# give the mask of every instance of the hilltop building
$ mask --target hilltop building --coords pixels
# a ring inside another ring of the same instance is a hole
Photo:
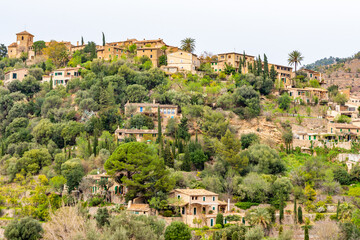
[[[178,49],[177,51],[167,53],[167,66],[162,66],[161,68],[167,73],[183,72],[187,72],[196,73],[196,71],[200,66],[200,61],[197,55]]]
[[[26,31],[22,31],[22,32],[16,34],[16,42],[13,43],[8,46],[8,54],[9,58],[20,58],[22,52],[27,53],[28,53],[28,59],[34,59],[35,55],[35,54],[33,50],[33,45],[34,35]]]

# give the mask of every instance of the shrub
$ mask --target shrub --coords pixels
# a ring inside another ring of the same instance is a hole
[[[14,220],[8,225],[7,226],[5,230],[4,235],[8,240],[35,240],[40,239],[43,232],[43,230],[41,224],[36,220],[29,217],[27,217],[20,220]]]
[[[259,204],[260,203],[248,202],[238,202],[234,205],[237,207],[241,209],[246,210],[252,207],[253,206],[258,206]]]
[[[327,211],[327,208],[325,202],[321,201],[320,200],[317,204],[316,202],[316,211],[319,213],[323,213]]]
[[[319,221],[325,219],[325,218],[324,214],[320,213],[316,213],[315,220],[315,221]]]
[[[98,227],[102,227],[106,225],[104,224],[110,224],[109,220],[110,216],[107,208],[98,208],[97,213],[95,216],[95,217]]]
[[[215,229],[221,229],[222,227],[222,225],[220,224],[216,224],[212,227]]]
[[[166,210],[163,212],[163,216],[166,217],[171,217],[173,214],[171,210]]]
[[[100,197],[96,197],[96,196],[92,198],[89,203],[89,207],[92,207],[97,206],[103,203],[104,201],[104,199]]]
[[[207,226],[203,226],[202,230],[209,230],[209,227]]]
[[[165,233],[165,240],[177,240],[175,239],[184,240],[190,240],[191,238],[191,231],[189,227],[186,224],[182,222],[175,222],[177,221],[173,222],[166,228]]]
[[[326,197],[326,202],[327,204],[331,204],[333,202],[332,195],[331,197],[330,195]]]
[[[330,220],[336,220],[337,221],[338,220],[336,214],[331,214],[330,216]]]

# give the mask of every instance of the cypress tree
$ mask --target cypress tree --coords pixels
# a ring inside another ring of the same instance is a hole
[[[198,138],[197,129],[196,131],[196,135],[195,142],[198,143]]]
[[[157,112],[158,117],[157,115],[158,121],[158,135],[156,141],[156,143],[160,143],[162,140],[162,135],[161,118],[160,113],[160,109],[158,106],[158,114]]]
[[[98,131],[96,128],[94,131],[94,139],[93,148],[93,152],[94,156],[97,156],[97,152],[98,140]]]
[[[51,75],[49,85],[50,85],[49,88],[50,86],[50,91],[53,90],[53,80]]]
[[[106,45],[105,36],[103,32],[102,31],[102,36],[103,46],[105,46]]]
[[[171,153],[170,149],[170,145],[168,141],[167,143],[164,150],[162,155],[166,166],[171,167],[169,168],[173,168],[174,166],[174,160]]]
[[[240,56],[239,64],[238,73],[240,73],[241,75],[242,71],[242,59]]]
[[[266,54],[264,54],[264,70],[263,68],[264,79],[265,79],[270,76],[269,75],[268,60]]]
[[[257,64],[256,60],[255,60],[252,65],[254,65],[252,67],[252,71],[254,72],[252,72],[256,77],[257,75]]]
[[[87,139],[88,141],[88,146],[87,146],[90,157],[92,153],[90,138],[90,137],[89,135]]]
[[[178,142],[178,153],[184,153],[184,146],[182,140],[179,139]]]
[[[216,217],[216,224],[220,224],[222,227],[224,224],[224,219],[223,214],[219,213],[218,213]]]
[[[305,226],[304,231],[304,240],[309,240],[309,230],[308,226]]]
[[[187,172],[191,171],[191,163],[190,154],[188,146],[187,146],[185,150],[185,154],[183,160],[183,162],[181,168],[182,171],[187,171]]]
[[[81,38],[81,45],[84,45],[83,35]]]
[[[298,223],[302,224],[303,223],[302,210],[301,206],[299,206],[298,209]]]
[[[283,197],[281,194],[280,199],[280,209],[279,214],[280,212],[279,221],[281,225],[283,218],[284,220],[284,204]]]
[[[249,73],[252,73],[253,72],[252,67],[252,63],[249,63],[248,70]]]
[[[243,66],[245,70],[246,67],[246,55],[244,50],[243,55]]]
[[[297,207],[296,196],[294,199],[294,222],[296,225],[297,221]]]
[[[257,65],[257,76],[261,76],[262,72],[262,63],[260,55],[258,56]]]
[[[275,69],[274,65],[271,66],[270,74],[270,78],[274,83],[277,77],[277,73]]]
[[[176,151],[175,144],[176,143],[172,142],[172,153],[174,160],[176,156]]]
[[[337,208],[336,213],[336,218],[338,221],[339,217],[340,203],[340,200],[338,200]]]

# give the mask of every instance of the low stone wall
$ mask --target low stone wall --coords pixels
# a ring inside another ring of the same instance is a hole
[[[324,145],[325,145],[329,148],[340,147],[338,148],[343,148],[348,150],[351,149],[351,142],[325,142],[325,144],[323,142],[317,141],[312,141],[312,146],[315,147],[324,147]],[[311,141],[307,140],[293,139],[293,147],[305,147],[310,148],[311,146]]]

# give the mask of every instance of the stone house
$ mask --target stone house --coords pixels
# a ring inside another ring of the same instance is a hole
[[[127,138],[135,138],[137,142],[138,141],[141,141],[145,139],[148,141],[152,141],[157,138],[158,130],[152,129],[121,129],[118,127],[115,131],[115,136],[118,141],[123,141]]]
[[[236,71],[238,71],[240,65],[240,61],[242,61],[244,55],[240,53],[232,52],[228,52],[230,53],[222,53],[217,55],[217,61],[213,61],[211,64],[212,69],[216,72],[219,72],[224,71],[226,64],[231,66],[235,68]],[[248,73],[248,66],[254,62],[255,58],[254,56],[249,55],[245,55],[246,67],[242,66],[242,73]]]
[[[306,73],[308,78],[311,79],[315,79],[319,81],[320,83],[322,80],[322,73],[308,69],[302,69],[299,71]]]
[[[328,97],[328,92],[326,89],[318,88],[313,88],[307,87],[305,88],[287,88],[283,91],[288,92],[289,96],[293,98],[295,102],[296,103],[300,104],[302,100],[302,102],[308,104],[315,104],[317,100],[318,103],[325,102],[327,102],[329,98]]]
[[[221,213],[225,216],[232,214],[227,203],[219,200],[219,195],[204,189],[175,189],[170,193],[169,197],[178,200],[172,205],[180,208],[180,212],[183,222],[192,227],[198,227],[196,221],[202,222],[199,225],[213,227],[216,223],[216,214]]]
[[[69,81],[74,78],[81,78],[81,76],[80,72],[83,68],[79,66],[77,67],[70,67],[58,69],[53,71],[47,76],[43,76],[42,82],[50,82],[51,78],[52,80],[53,88],[54,88],[60,85],[65,86],[67,85],[68,81]]]
[[[5,87],[11,83],[12,81],[17,80],[22,81],[28,74],[28,69],[26,68],[20,68],[22,69],[18,69],[6,72],[5,74],[4,81],[4,85]]]
[[[174,118],[178,117],[178,105],[159,104],[154,101],[153,99],[153,103],[130,103],[128,101],[125,105],[125,115],[131,115],[139,113],[147,115],[154,118],[154,120],[158,120],[157,119],[158,108],[160,108],[160,114],[161,118],[165,119]]]
[[[110,188],[107,190],[109,195],[108,198],[110,198],[110,202],[119,204],[121,203],[125,203],[125,195],[127,192],[127,187],[118,183],[110,176],[106,174],[98,174],[96,175],[88,175],[87,178],[89,178],[93,180],[93,184],[91,187],[91,194],[93,195],[102,194],[104,190],[99,186],[99,182],[102,180],[109,181],[112,183]]]
[[[182,50],[177,50],[179,51],[168,53],[167,56],[167,67],[172,68],[172,67],[176,67],[178,71],[182,72],[184,71],[194,73],[196,73],[196,68],[197,70],[200,66],[200,61],[196,55]]]
[[[106,45],[104,46],[99,46],[96,51],[97,51],[97,58],[100,59],[107,61],[115,59],[120,59],[122,55],[127,55],[128,51],[127,52],[126,48],[114,45]]]

